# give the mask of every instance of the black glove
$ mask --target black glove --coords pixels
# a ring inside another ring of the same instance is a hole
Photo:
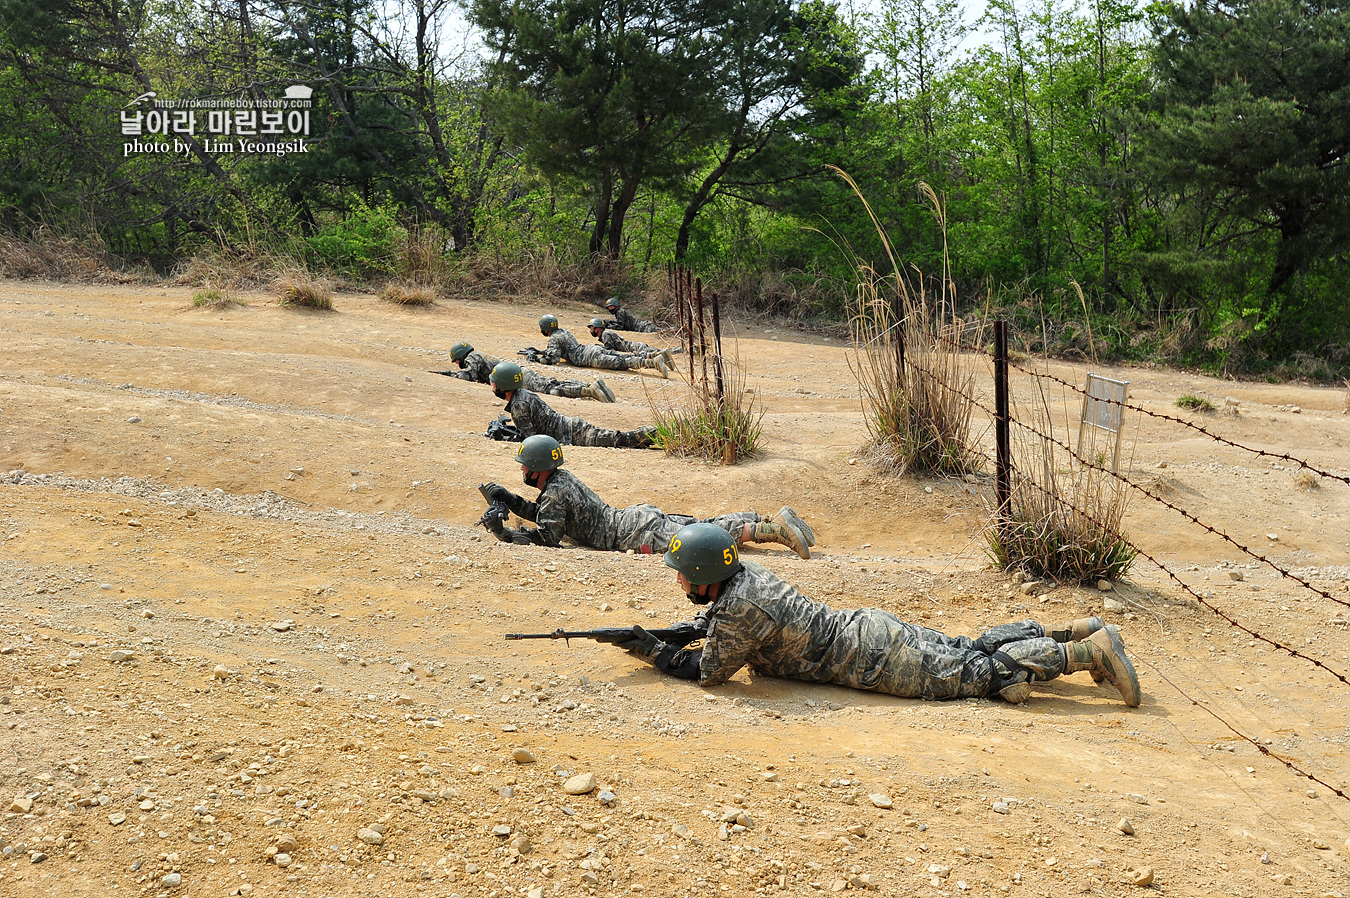
[[[510,513],[506,503],[499,501],[493,501],[477,522],[498,537],[504,528],[504,521],[508,518]]]
[[[644,660],[652,661],[666,644],[651,634],[639,625],[633,625],[632,630],[632,637],[613,644]]]
[[[515,545],[542,545],[541,541],[535,537],[537,530],[516,529],[503,527],[500,531],[495,533],[496,537],[501,541],[511,543]]]
[[[479,485],[479,491],[489,503],[494,502],[508,503],[513,494],[505,488],[495,483],[491,482]]]
[[[518,354],[524,356],[528,362],[535,363],[539,362],[542,354],[540,350],[532,347],[529,347],[518,351]]]

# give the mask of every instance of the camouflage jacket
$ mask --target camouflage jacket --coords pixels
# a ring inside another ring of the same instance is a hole
[[[472,349],[463,360],[466,366],[459,372],[451,375],[467,381],[485,384],[489,382],[489,376],[500,360]]]
[[[609,326],[618,330],[634,332],[655,332],[659,328],[652,322],[639,319],[625,308],[621,307],[613,311],[614,317]]]
[[[580,354],[581,346],[571,332],[563,328],[558,328],[550,336],[546,347],[540,354],[539,361],[551,365],[556,365],[563,360],[574,363]]]
[[[516,389],[505,408],[522,438],[538,434],[544,434],[552,437],[563,445],[571,445],[573,428],[578,419],[558,414],[537,395],[528,389]]]
[[[652,347],[644,343],[625,339],[613,330],[606,329],[601,335],[600,340],[605,349],[621,353],[640,353],[654,351]]]
[[[833,610],[800,594],[798,590],[757,564],[742,559],[742,570],[725,581],[720,595],[705,613],[709,631],[699,661],[699,684],[706,686],[721,685],[747,664],[757,674],[822,683],[831,683],[900,696],[934,699],[981,696],[988,692],[989,657],[978,651],[941,643],[942,634],[908,623],[881,609]]]

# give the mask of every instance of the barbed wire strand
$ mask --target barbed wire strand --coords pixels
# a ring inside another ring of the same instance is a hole
[[[1121,406],[1148,416],[1181,425],[1203,434],[1216,441],[1243,451],[1264,457],[1289,461],[1322,477],[1350,485],[1350,476],[1334,474],[1319,468],[1298,457],[1249,447],[1213,433],[1202,426],[1171,415],[1152,411],[1139,405],[1110,397],[1093,397],[1094,401]],[[1029,375],[1054,381],[1080,394],[1087,394],[1086,389],[1047,372],[1039,372],[1008,359],[1009,366]],[[960,341],[937,335],[938,339],[956,348],[979,354],[986,354],[986,349]]]

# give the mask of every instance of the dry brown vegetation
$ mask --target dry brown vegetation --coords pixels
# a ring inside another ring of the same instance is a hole
[[[280,305],[314,309],[329,310],[333,309],[332,298],[332,290],[326,282],[315,277],[302,267],[292,266],[284,271],[277,280],[277,287]]]
[[[435,299],[435,292],[432,288],[416,284],[389,284],[378,290],[377,297],[383,301],[406,306],[424,306],[431,305]]]

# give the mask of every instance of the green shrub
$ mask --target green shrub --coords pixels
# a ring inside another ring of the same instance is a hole
[[[325,225],[315,234],[305,239],[308,255],[315,264],[334,273],[357,278],[396,273],[406,234],[398,224],[390,208],[359,205],[339,221]]]
[[[212,288],[205,288],[194,293],[192,297],[193,305],[198,308],[223,309],[239,303],[237,296],[230,291]]]
[[[1176,405],[1181,408],[1189,410],[1207,412],[1213,411],[1215,407],[1209,400],[1192,394],[1182,394],[1176,401]]]

